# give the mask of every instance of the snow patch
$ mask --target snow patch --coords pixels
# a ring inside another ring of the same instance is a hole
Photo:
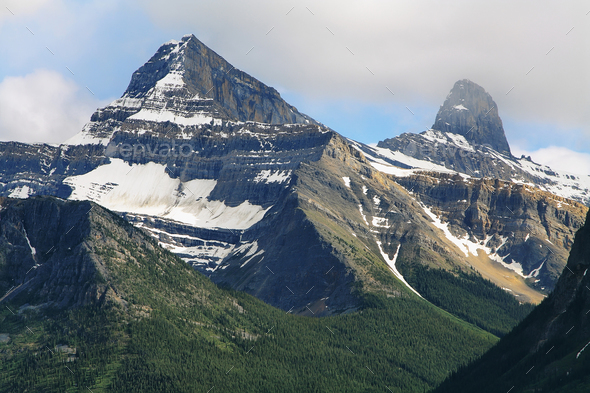
[[[214,271],[224,259],[235,248],[234,244],[221,241],[204,239],[188,235],[167,232],[159,229],[154,228],[141,222],[135,222],[134,226],[147,230],[159,243],[164,248],[176,254],[186,262],[195,267],[203,268],[207,271]],[[183,244],[184,239],[195,245],[187,246]],[[149,219],[153,222],[153,217]]]
[[[31,255],[34,257],[36,254],[36,249],[32,246],[27,234],[26,230],[23,227],[23,231],[29,247],[31,252]]]
[[[245,243],[235,248],[232,253],[235,256],[244,253],[247,249],[247,252],[240,258],[247,258],[240,266],[241,269],[243,267],[254,258],[263,254],[265,250],[258,250],[258,245],[257,241],[255,241],[251,243]]]
[[[358,205],[360,213],[366,225],[370,225],[369,224],[364,213],[363,214],[363,209],[361,204]]]
[[[29,187],[30,186],[24,185],[18,187],[11,191],[8,197],[12,198],[25,199],[27,198],[35,192]]]
[[[413,288],[409,285],[401,274],[396,267],[396,261],[399,254],[399,249],[400,251],[401,244],[398,245],[396,252],[393,258],[389,259],[388,255],[384,252],[382,248],[382,244],[380,241],[376,241],[380,252],[382,256],[396,277],[413,292],[417,295],[422,298],[422,296]]]
[[[274,171],[268,170],[263,170],[254,178],[253,182],[258,183],[263,182],[267,184],[270,183],[282,183],[290,179],[291,170],[286,170],[282,171],[278,170]]]
[[[196,113],[189,117],[185,117],[184,113],[172,111],[164,109],[159,110],[151,109],[144,109],[127,118],[131,120],[137,120],[157,122],[169,122],[185,126],[192,126],[205,124],[209,124],[214,118],[203,113]]]
[[[577,353],[576,358],[577,360],[579,357],[586,348],[587,347],[590,345],[590,342],[587,344]]]
[[[350,188],[350,178],[348,177],[342,177],[343,180],[346,187]]]
[[[425,132],[418,134],[422,137],[432,142],[436,142],[444,144],[448,143],[448,141],[445,135],[445,133],[435,130],[430,129],[426,131],[423,131]]]
[[[521,264],[515,261],[511,263],[506,263],[505,260],[509,255],[509,254],[504,257],[499,256],[497,252],[507,241],[508,237],[502,237],[502,242],[494,253],[491,248],[486,246],[492,236],[488,236],[483,242],[474,242],[469,239],[469,235],[467,234],[462,238],[453,235],[449,229],[449,223],[444,223],[427,207],[423,203],[419,203],[425,212],[433,221],[433,225],[442,230],[446,238],[454,244],[464,253],[465,257],[469,257],[469,254],[476,256],[478,255],[478,249],[484,251],[490,259],[500,264],[506,268],[512,270],[522,277],[527,278],[531,276],[523,274],[523,268]]]
[[[372,220],[372,225],[376,227],[388,228],[389,227],[388,220],[387,218],[374,217],[373,215]]]
[[[165,76],[161,79],[157,81],[155,86],[161,88],[167,89],[174,88],[180,88],[185,86],[184,77],[180,72],[171,71]]]
[[[260,251],[253,255],[248,259],[240,265],[240,268],[242,268],[249,262],[254,258],[263,254],[264,252],[264,250],[260,250]]]
[[[495,261],[499,263],[504,267],[513,271],[523,278],[527,278],[527,277],[523,272],[523,268],[521,264],[517,262],[513,261],[509,264],[505,262],[502,260],[497,260]]]
[[[434,226],[435,226],[444,232],[445,237],[458,247],[465,255],[467,258],[472,248],[476,251],[471,253],[477,256],[477,247],[473,246],[480,246],[476,243],[470,242],[467,235],[462,239],[455,236],[450,232],[449,227],[449,223],[444,223],[427,207],[423,203],[419,203],[425,212],[433,221]]]
[[[370,155],[368,152],[361,150],[356,142],[349,140],[352,146],[363,153],[373,167],[379,171],[388,174],[400,177],[405,177],[413,175],[419,172],[427,171],[431,171],[454,174],[457,174],[458,172],[450,170],[445,167],[426,160],[421,160],[411,157],[400,152],[389,150],[391,149],[370,146],[369,148],[374,152]],[[406,169],[390,164],[386,159],[403,163],[413,169]],[[464,178],[470,178],[467,175],[459,173]]]
[[[543,261],[539,267],[531,271],[527,277],[534,277],[536,278],[539,274],[541,269],[544,265],[545,261]]]
[[[465,107],[461,104],[457,105],[454,105],[453,108],[455,108],[455,109],[460,111],[463,110],[467,110],[469,109]]]
[[[463,135],[456,134],[452,133],[445,133],[446,136],[456,145],[465,150],[473,152],[476,151]]]

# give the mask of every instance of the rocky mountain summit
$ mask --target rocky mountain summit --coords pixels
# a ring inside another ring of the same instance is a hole
[[[498,114],[498,108],[490,95],[480,86],[469,80],[465,79],[456,82],[439,111],[432,129],[462,136],[471,144],[488,146],[500,153],[510,156],[510,148],[503,129],[502,122]]]
[[[104,108],[97,110],[82,132],[65,143],[70,144],[102,143],[106,145],[114,133],[133,125],[140,125],[145,121],[166,123],[176,131],[181,133],[185,130],[213,123],[218,124],[229,121],[245,122],[249,121],[270,124],[319,124],[312,119],[285,102],[277,91],[234,67],[192,35],[185,35],[180,42],[173,40],[162,45],[150,60],[133,73],[130,83],[123,96]]]
[[[0,143],[1,195],[24,198],[44,194],[77,201],[90,200],[116,212],[157,239],[159,243],[216,282],[246,292],[288,312],[314,316],[348,313],[360,308],[363,293],[383,293],[391,297],[422,296],[451,313],[463,310],[456,305],[478,296],[473,292],[456,302],[449,302],[441,288],[482,285],[482,277],[499,286],[492,290],[511,293],[520,303],[539,302],[552,288],[564,265],[575,231],[581,226],[587,208],[580,203],[511,181],[485,179],[451,170],[433,161],[438,156],[429,154],[426,161],[391,149],[394,143],[418,146],[456,146],[454,165],[484,169],[479,149],[484,149],[491,162],[507,156],[489,146],[503,147],[501,121],[481,118],[498,115],[488,94],[466,82],[457,85],[439,114],[466,135],[433,130],[417,136],[404,134],[385,147],[370,147],[347,139],[296,110],[281,99],[276,91],[233,67],[191,35],[164,44],[148,62],[135,72],[124,96],[96,112],[81,132],[61,146]],[[500,335],[521,315],[517,305],[508,312],[505,305],[493,304],[505,318],[495,326],[471,319]],[[463,114],[460,104],[478,115]],[[472,141],[471,123],[478,127]],[[492,137],[484,131],[491,128],[497,133]],[[446,149],[439,156],[451,160]],[[437,278],[424,284],[425,275]]]
[[[242,71],[238,70],[201,42],[193,35],[186,35],[179,41],[172,40],[162,46],[151,59],[133,74],[131,81],[123,97],[132,99],[155,98],[158,89],[164,95],[177,96],[181,95],[193,100],[196,107],[210,103],[214,112],[225,119],[273,124],[315,124],[315,121],[284,101],[275,89],[266,85]],[[179,104],[166,99],[168,111],[177,110],[182,113],[190,108],[175,106]],[[143,110],[153,108],[144,101],[141,106]]]
[[[456,82],[437,115],[432,128],[419,134],[407,133],[379,142],[376,148],[365,146],[361,146],[367,156],[397,167],[422,169],[430,171],[455,172],[478,178],[490,178],[531,185],[565,198],[573,199],[588,205],[590,204],[590,176],[553,170],[546,166],[535,163],[528,157],[516,158],[511,154],[496,104],[491,97],[482,87],[468,80],[461,80]]]

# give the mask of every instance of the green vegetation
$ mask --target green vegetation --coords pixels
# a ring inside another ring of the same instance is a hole
[[[247,294],[220,288],[173,255],[157,246],[156,242],[108,212],[95,211],[90,234],[84,239],[107,269],[95,276],[95,282],[104,294],[100,302],[75,309],[57,309],[28,306],[39,294],[22,294],[9,302],[3,302],[0,312],[0,333],[7,333],[10,339],[0,343],[0,391],[91,392],[205,392],[213,388],[212,392],[384,392],[425,392],[437,385],[453,370],[482,354],[497,341],[496,337],[445,312],[416,297],[367,294],[361,287],[359,293],[364,293],[362,311],[328,318],[310,318],[291,315],[270,306]]]
[[[361,279],[354,283],[362,306],[358,312],[325,318],[309,318],[288,314],[244,293],[220,288],[172,254],[158,247],[157,242],[107,210],[95,209],[81,241],[101,266],[95,273],[93,281],[100,299],[82,307],[56,309],[43,304],[43,291],[25,292],[3,303],[0,312],[0,391],[91,392],[381,392],[426,392],[438,385],[453,371],[481,355],[499,340],[491,332],[502,332],[520,316],[506,294],[490,283],[470,275],[447,275],[415,267],[409,275],[418,289],[427,293],[418,283],[424,280],[431,281],[427,298],[438,307],[414,296],[388,272],[385,264],[361,241],[342,231],[331,233],[328,227],[322,235],[332,237],[336,252],[343,253],[360,272]],[[97,262],[80,257],[84,269],[93,269]],[[487,313],[473,312],[468,303],[476,300],[476,309],[487,309]],[[496,322],[492,320],[502,307],[508,308]],[[444,291],[462,300],[452,300]]]
[[[3,360],[0,381],[1,391],[77,391],[89,388],[94,392],[106,391],[119,392],[201,392],[215,386],[215,391],[268,392],[335,391],[383,391],[387,385],[394,392],[425,392],[444,379],[449,371],[481,354],[496,341],[495,337],[447,316],[419,300],[369,296],[366,309],[354,314],[319,319],[293,316],[271,307],[246,294],[231,291],[232,296],[246,312],[216,313],[205,308],[178,310],[168,306],[151,313],[149,317],[125,321],[119,308],[105,309],[90,307],[49,316],[42,312],[14,315],[6,308],[2,313],[2,327],[15,339],[0,345]],[[214,319],[213,324],[204,326],[186,317],[199,318],[202,314]],[[56,351],[57,344],[76,348],[76,356]],[[249,336],[242,335],[238,325],[250,327]],[[27,325],[35,334],[28,333]]]
[[[485,279],[478,275],[459,271],[454,274],[444,270],[428,268],[418,264],[414,264],[407,268],[403,269],[404,276],[410,285],[435,305],[466,321],[471,323],[497,336],[502,336],[506,334],[532,311],[534,305],[527,303],[521,304],[511,295],[507,293],[490,281]]]

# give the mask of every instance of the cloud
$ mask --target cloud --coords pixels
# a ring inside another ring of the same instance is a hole
[[[88,91],[82,89],[71,80],[65,79],[60,73],[41,69],[22,77],[6,77],[0,84],[0,140],[7,141],[59,143],[80,131],[97,107],[105,104],[93,98]]]
[[[442,2],[408,1],[389,2],[377,1],[328,0],[311,4],[278,2],[269,0],[242,1],[234,0],[199,1],[179,0],[162,1],[148,0],[141,3],[160,27],[193,33],[236,66],[272,85],[279,85],[295,93],[328,100],[350,98],[368,103],[388,103],[399,106],[440,105],[456,80],[467,78],[483,86],[497,102],[501,116],[506,115],[523,122],[532,121],[558,125],[563,128],[580,130],[586,137],[590,137],[590,74],[590,52],[580,49],[590,46],[590,28],[585,1],[557,2],[541,0],[479,2],[456,0]]]
[[[553,169],[580,175],[590,175],[590,154],[578,152],[563,147],[551,146],[546,148],[542,148],[535,151],[528,151],[522,150],[517,147],[512,148],[514,156],[526,155],[524,156],[530,156],[535,162],[546,165]]]
[[[444,2],[367,0],[363,2],[327,0],[313,4],[252,0],[247,2],[235,0],[135,0],[131,1],[115,0],[32,0],[24,2],[12,0],[5,3],[17,16],[0,12],[0,47],[4,55],[0,64],[0,76],[22,76],[38,69],[56,70],[82,87],[87,86],[100,98],[118,96],[123,92],[133,71],[146,61],[164,41],[191,32],[234,65],[271,86],[279,86],[299,109],[335,127],[337,131],[365,142],[375,142],[403,131],[419,132],[432,124],[438,108],[457,79],[468,78],[484,87],[496,101],[511,141],[538,139],[537,145],[518,144],[531,151],[546,145],[562,144],[575,149],[590,150],[590,52],[580,49],[590,46],[590,28],[587,4],[579,0],[564,2],[537,0],[480,2],[453,0]],[[530,123],[547,131],[540,138],[537,130],[525,129]],[[559,141],[549,136],[560,132]],[[355,121],[338,121],[344,110],[343,118]],[[33,37],[24,26],[35,32]]]
[[[36,12],[46,4],[50,1],[48,0],[29,0],[25,1],[19,0],[12,0],[3,2],[4,8],[0,14],[0,22],[4,19],[18,17],[31,14]]]
[[[73,80],[82,87],[88,86],[97,96],[103,98],[119,96],[125,89],[133,71],[150,58],[161,43],[169,39],[170,33],[163,34],[133,1],[117,0],[52,0],[39,5],[36,9],[30,9],[25,13],[19,7],[8,5],[15,15],[11,15],[3,6],[0,10],[0,15],[8,17],[0,21],[0,50],[2,54],[0,65],[0,80],[7,76],[23,76],[39,69],[54,70]],[[15,5],[20,5],[28,2],[20,2]]]

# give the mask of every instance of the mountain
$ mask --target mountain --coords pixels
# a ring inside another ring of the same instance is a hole
[[[480,250],[495,262],[514,271],[532,287],[544,293],[550,292],[564,267],[576,231],[583,223],[587,208],[583,203],[590,204],[590,177],[561,173],[534,163],[528,158],[517,159],[511,155],[496,103],[483,88],[468,80],[461,80],[456,82],[437,115],[432,129],[416,134],[405,134],[379,142],[377,146],[370,146],[350,141],[353,146],[363,153],[375,169],[395,176],[397,182],[418,197],[429,210],[438,226],[446,230],[447,238],[462,248],[466,257],[477,256]],[[503,287],[514,290],[497,279],[491,279]]]
[[[370,147],[347,139],[284,102],[276,91],[235,68],[191,35],[164,44],[146,64],[136,71],[122,97],[96,112],[81,132],[62,145],[0,143],[0,196],[23,198],[2,200],[0,215],[0,289],[4,289],[1,340],[7,342],[5,382],[11,390],[36,389],[35,384],[54,391],[73,386],[118,391],[205,391],[215,385],[221,391],[384,391],[424,391],[434,387],[454,369],[481,354],[521,321],[553,288],[588,209],[584,204],[518,181],[470,175],[412,157],[388,147]],[[465,135],[435,130],[417,136],[401,135],[419,146],[462,146],[451,165],[512,168],[514,162],[489,95],[464,81],[442,107],[440,117]],[[69,363],[70,371],[54,367],[59,359]],[[443,148],[441,157],[451,158]]]
[[[135,72],[123,96],[95,113],[81,132],[60,146],[0,143],[0,178],[2,196],[51,195],[70,200],[90,200],[112,210],[149,233],[162,245],[219,285],[246,292],[285,311],[311,317],[352,313],[362,308],[366,294],[409,297],[427,301],[498,336],[507,333],[552,288],[564,265],[575,231],[582,225],[586,206],[522,184],[474,177],[435,167],[429,172],[390,165],[399,154],[386,148],[371,148],[347,139],[284,102],[276,91],[233,67],[191,35],[163,45],[149,61]],[[478,120],[493,103],[479,88],[451,94],[477,112],[478,136],[489,126],[502,133],[500,120],[488,122]],[[450,97],[446,109],[458,105]],[[446,117],[461,124],[463,118]],[[453,138],[469,143],[462,135]]]
[[[213,122],[219,125],[223,121],[255,122],[271,124],[319,124],[312,119],[285,102],[277,91],[234,67],[202,43],[193,35],[185,35],[181,41],[172,40],[162,45],[149,61],[133,73],[130,83],[123,96],[104,108],[100,109],[92,115],[91,122],[86,125],[81,133],[69,139],[66,143],[74,145],[99,142],[106,145],[117,130],[142,132],[140,127],[133,128],[144,121],[170,123],[173,130],[167,129],[166,133],[175,132],[182,134],[181,130],[188,126],[198,126]]]
[[[178,392],[200,392],[214,389],[219,392],[300,391],[338,392],[425,391],[437,385],[451,370],[482,353],[497,341],[496,337],[456,318],[417,297],[374,295],[364,297],[362,312],[326,318],[304,318],[279,310],[243,293],[219,288],[176,256],[161,248],[150,234],[129,224],[117,214],[89,201],[66,201],[58,198],[37,196],[26,199],[0,198],[0,391]]]
[[[554,291],[529,316],[487,353],[475,362],[457,372],[433,392],[496,392],[500,391],[523,392],[579,393],[590,391],[590,354],[588,350],[590,338],[590,277],[587,273],[590,266],[590,213],[584,227],[578,231],[568,261],[567,266],[556,285]]]
[[[492,178],[520,184],[526,184],[568,199],[573,199],[586,205],[590,204],[590,175],[581,175],[556,171],[546,166],[534,163],[529,157],[516,158],[512,155],[504,132],[497,105],[492,98],[482,87],[468,80],[461,80],[456,82],[438,113],[432,128],[419,134],[407,133],[379,142],[376,148],[363,145],[363,151],[376,162],[383,162],[407,169],[417,169],[446,172],[461,173],[476,178]]]
[[[488,146],[499,153],[511,156],[510,148],[504,132],[502,122],[499,116],[497,106],[490,95],[480,86],[468,80],[464,79],[456,82],[439,111],[432,129],[451,134],[461,135],[471,144]]]

